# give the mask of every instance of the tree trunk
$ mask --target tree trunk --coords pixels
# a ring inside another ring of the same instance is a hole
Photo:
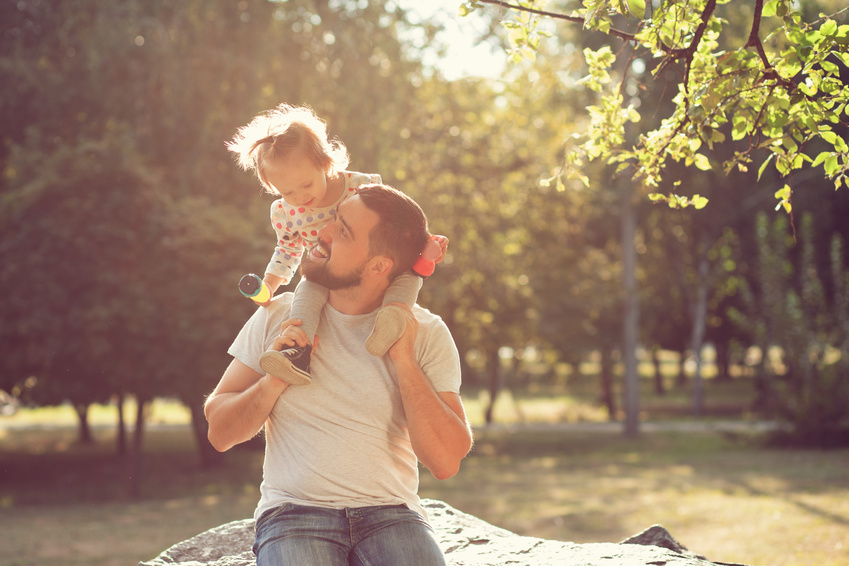
[[[601,395],[601,402],[608,409],[609,420],[613,421],[616,420],[617,413],[615,400],[615,396],[613,390],[613,370],[610,350],[604,349],[600,350],[600,373]]]
[[[135,428],[133,436],[133,451],[141,454],[143,445],[144,430],[146,411],[149,404],[149,400],[139,398],[137,404],[136,419]]]
[[[654,368],[654,391],[656,395],[664,396],[666,392],[661,370],[660,349],[659,347],[652,347],[651,352],[652,360]]]
[[[133,499],[138,499],[141,493],[143,445],[143,439],[145,416],[146,409],[149,401],[138,397],[137,402],[136,420],[132,446],[128,454],[127,463],[128,471],[127,475],[128,479],[128,496]]]
[[[504,374],[501,370],[500,363],[500,358],[498,352],[498,348],[495,348],[488,353],[488,367],[490,376],[489,383],[489,387],[490,399],[485,414],[485,421],[487,425],[493,423],[493,416],[494,406],[498,395],[503,387]]]
[[[698,417],[702,416],[704,409],[704,402],[703,381],[701,373],[702,359],[701,355],[705,332],[708,296],[708,279],[709,261],[706,254],[700,254],[697,271],[698,275],[698,282],[696,298],[696,302],[693,308],[692,348],[695,365],[693,385],[693,416]]]
[[[78,417],[78,443],[85,445],[91,445],[93,442],[91,431],[88,421],[88,413],[89,405],[82,403],[75,403],[74,408]]]
[[[192,417],[192,428],[196,440],[201,467],[206,469],[218,466],[224,461],[223,454],[214,449],[208,440],[208,424],[203,411],[203,402],[199,399],[195,399],[190,401],[182,400],[189,409]]]
[[[757,346],[761,349],[761,357],[754,369],[755,373],[754,381],[755,385],[756,397],[753,403],[753,409],[759,411],[764,411],[768,409],[770,404],[769,400],[771,393],[769,379],[769,375],[772,369],[767,359],[768,343],[763,342]]]
[[[116,441],[117,443],[116,447],[117,453],[121,458],[127,455],[126,427],[123,411],[124,407],[124,393],[119,393],[116,398],[117,414],[117,437]]]
[[[685,365],[687,353],[686,349],[679,352],[679,371],[678,375],[676,379],[676,385],[682,388],[686,386],[688,381],[685,368],[686,363]]]
[[[731,379],[730,371],[731,361],[731,346],[726,342],[719,342],[715,344],[716,354],[717,380],[722,381],[727,381]]]
[[[624,435],[631,437],[639,435],[639,379],[636,354],[639,331],[639,299],[637,291],[636,266],[637,261],[635,244],[636,230],[636,212],[633,201],[634,196],[630,186],[627,182],[623,184],[622,205],[623,288],[623,338],[622,347],[624,367],[623,389],[625,418]]]

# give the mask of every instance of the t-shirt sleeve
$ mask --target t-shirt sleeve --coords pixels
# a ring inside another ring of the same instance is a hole
[[[258,373],[265,373],[259,365],[259,358],[270,346],[274,339],[280,332],[280,325],[288,315],[291,305],[291,293],[285,293],[274,298],[268,307],[259,307],[242,328],[228,350],[229,354]]]
[[[447,326],[438,318],[429,324],[426,339],[422,345],[421,353],[419,358],[422,369],[429,379],[437,392],[448,392],[459,393],[461,382],[461,370],[459,352]]]

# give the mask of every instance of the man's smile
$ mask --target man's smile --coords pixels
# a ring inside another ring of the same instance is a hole
[[[325,259],[329,258],[330,254],[329,250],[324,246],[326,246],[323,241],[319,240],[317,244],[312,248],[310,252],[310,256],[319,259]]]

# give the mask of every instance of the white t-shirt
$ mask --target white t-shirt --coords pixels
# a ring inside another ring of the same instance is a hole
[[[266,511],[286,503],[338,509],[380,505],[404,504],[427,518],[418,498],[418,463],[412,448],[394,367],[388,355],[380,358],[367,353],[364,344],[373,326],[377,312],[361,315],[346,315],[325,304],[318,327],[318,346],[311,359],[312,382],[304,386],[289,386],[280,397],[265,424],[266,448],[260,501],[255,512],[256,520]],[[448,329],[441,318],[416,305],[414,312],[419,323],[415,349],[419,363],[437,392],[459,392],[461,378],[458,352]],[[235,358],[260,373],[259,358],[279,334],[281,323],[288,318],[293,294],[285,293],[275,298],[269,307],[259,308],[243,328],[228,351]]]

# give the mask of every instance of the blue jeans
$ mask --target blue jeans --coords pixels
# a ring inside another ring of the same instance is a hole
[[[258,566],[445,566],[445,559],[438,545],[435,532],[419,514],[402,505],[338,509],[331,509],[286,504],[263,513],[257,523],[254,550]]]

